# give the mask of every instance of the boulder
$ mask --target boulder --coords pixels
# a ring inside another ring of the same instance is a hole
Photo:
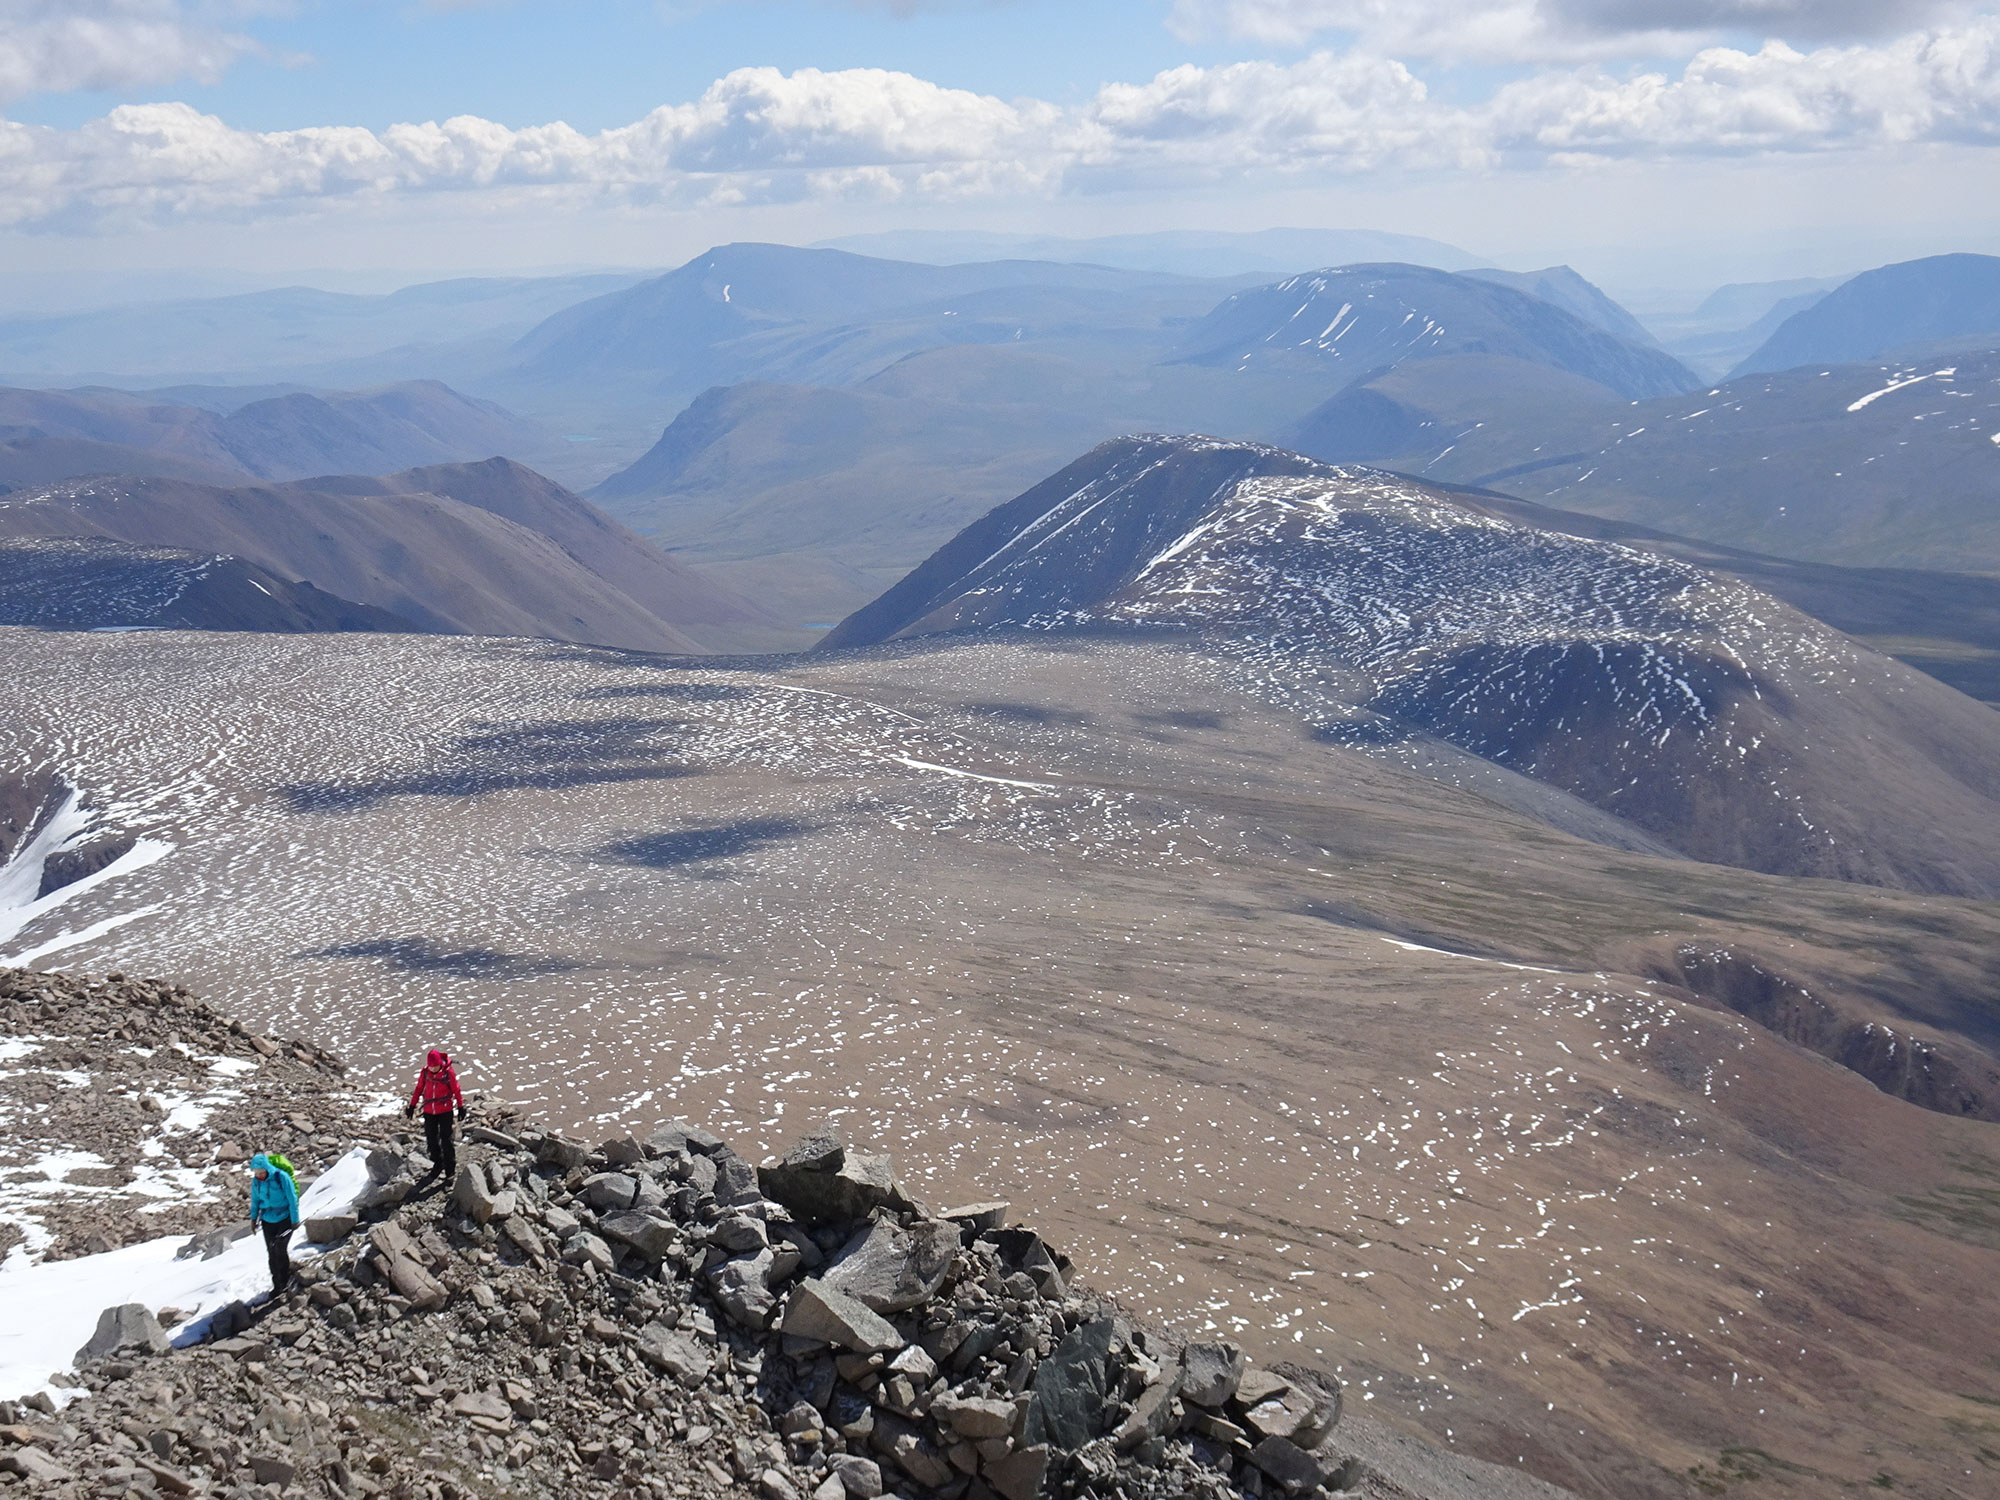
[[[461,1393],[449,1403],[449,1411],[462,1416],[478,1416],[497,1421],[510,1421],[513,1416],[513,1408],[510,1402],[496,1391]]]
[[[958,1229],[949,1223],[920,1219],[906,1229],[889,1218],[880,1218],[848,1242],[821,1278],[824,1283],[856,1298],[876,1312],[904,1311],[928,1301],[936,1294],[950,1270],[960,1244]]]
[[[590,1264],[600,1273],[608,1272],[614,1268],[616,1259],[606,1242],[596,1234],[580,1230],[563,1241],[560,1258],[571,1264]]]
[[[822,1342],[864,1355],[898,1348],[903,1340],[894,1326],[855,1298],[820,1281],[808,1279],[792,1290],[779,1327],[788,1335]]]
[[[1166,1380],[1146,1387],[1133,1402],[1129,1413],[1114,1434],[1115,1446],[1122,1451],[1129,1451],[1164,1435],[1172,1424],[1176,1391],[1174,1381]]]
[[[72,1475],[41,1448],[29,1445],[0,1454],[0,1472],[15,1475],[27,1481],[33,1488],[57,1484],[71,1479]]]
[[[1273,1436],[1264,1438],[1249,1453],[1249,1462],[1291,1495],[1307,1494],[1319,1487],[1324,1477],[1318,1461],[1288,1439]]]
[[[1064,1451],[1079,1450],[1104,1432],[1112,1387],[1112,1355],[1130,1346],[1130,1328],[1122,1318],[1104,1315],[1072,1331],[1034,1373],[1025,1435],[1029,1444],[1045,1444]]]
[[[638,1194],[638,1180],[632,1175],[616,1172],[604,1172],[587,1177],[582,1184],[583,1195],[593,1208],[603,1211],[620,1211],[634,1207]]]
[[[962,1206],[947,1210],[940,1215],[942,1219],[957,1224],[973,1235],[997,1231],[1003,1228],[1011,1205],[1003,1200]]]
[[[1292,1389],[1291,1382],[1269,1371],[1251,1367],[1244,1372],[1234,1396],[1239,1405],[1248,1408],[1281,1396]]]
[[[877,1500],[884,1492],[883,1481],[879,1465],[874,1460],[851,1454],[837,1454],[832,1457],[829,1463],[831,1474],[839,1479],[849,1500]]]
[[[906,1212],[914,1206],[894,1180],[889,1156],[848,1150],[832,1125],[822,1125],[757,1174],[763,1195],[785,1206],[797,1220],[809,1227],[845,1223],[864,1218],[880,1207]]]
[[[151,1354],[163,1354],[170,1346],[164,1331],[150,1309],[139,1303],[129,1303],[102,1310],[92,1337],[75,1353],[74,1360],[79,1365],[103,1359],[119,1351],[140,1351]]]
[[[930,1413],[958,1436],[974,1441],[1006,1437],[1012,1430],[1016,1408],[1012,1401],[986,1397],[975,1397],[946,1393],[933,1400]]]
[[[359,1222],[357,1216],[351,1213],[316,1216],[303,1221],[307,1242],[320,1245],[336,1243],[352,1232]]]
[[[599,1149],[599,1153],[610,1167],[616,1167],[632,1165],[642,1162],[647,1158],[645,1148],[635,1137],[629,1134],[606,1141]]]
[[[454,1182],[453,1203],[477,1224],[487,1224],[495,1215],[495,1201],[482,1168],[468,1161],[459,1168]]]
[[[597,1227],[606,1239],[627,1245],[649,1261],[661,1261],[670,1253],[680,1239],[679,1231],[672,1221],[646,1212],[634,1211],[605,1216]]]
[[[448,1291],[413,1257],[406,1254],[387,1255],[386,1275],[395,1291],[409,1301],[413,1308],[428,1311],[443,1307],[448,1299]]]
[[[378,1147],[369,1151],[365,1159],[365,1163],[370,1182],[377,1185],[389,1182],[400,1176],[407,1175],[409,1170],[406,1158],[401,1151],[388,1147]]]
[[[747,1329],[760,1330],[766,1326],[777,1303],[769,1284],[774,1255],[767,1246],[750,1255],[738,1256],[723,1263],[712,1276],[714,1297],[731,1319]]]
[[[712,1156],[716,1169],[716,1180],[713,1191],[718,1203],[731,1207],[741,1207],[761,1202],[764,1196],[760,1188],[756,1171],[746,1162],[725,1147]]]
[[[537,1160],[566,1174],[585,1165],[589,1158],[589,1149],[581,1143],[553,1134],[544,1137],[537,1150]]]
[[[1037,1444],[1022,1448],[985,1467],[982,1476],[989,1487],[1004,1500],[1039,1500],[1049,1461],[1048,1446]]]
[[[753,1253],[768,1246],[768,1236],[764,1221],[739,1213],[724,1215],[711,1229],[710,1238],[711,1242],[733,1253]]]
[[[1242,1350],[1233,1344],[1218,1343],[1190,1343],[1183,1351],[1181,1359],[1181,1396],[1188,1402],[1211,1409],[1220,1408],[1235,1396],[1246,1369],[1246,1358]]]
[[[224,1228],[215,1229],[190,1237],[189,1241],[175,1253],[175,1260],[201,1259],[210,1260],[223,1253],[233,1243],[254,1233],[247,1220]]]
[[[671,1375],[686,1386],[698,1386],[707,1379],[714,1362],[704,1346],[693,1334],[679,1330],[667,1323],[656,1321],[641,1328],[633,1345],[637,1353],[649,1363]]]

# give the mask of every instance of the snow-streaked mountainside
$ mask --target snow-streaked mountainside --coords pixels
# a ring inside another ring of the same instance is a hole
[[[101,538],[0,538],[0,624],[66,629],[187,628],[291,632],[365,630],[413,631],[414,625],[386,611],[346,600],[234,557],[166,548],[136,546]]]
[[[1634,403],[1584,402],[1572,388],[1459,369],[1464,359],[1410,363],[1342,393],[1298,423],[1288,441],[1315,456],[1337,461],[1363,460],[1432,480],[1489,487],[1559,507],[1632,521],[1676,534],[1787,557],[1864,567],[1888,565],[2000,573],[2000,352],[1913,361],[1824,366],[1745,376],[1709,390]]]
[[[1972,254],[1948,254],[1884,266],[1861,273],[1784,321],[1768,340],[1730,373],[1732,379],[1749,373],[1784,370],[1809,364],[1844,364],[1897,356],[1920,357],[1929,352],[2000,348],[2000,257]]]
[[[828,634],[828,649],[967,629],[1169,628],[1198,632],[1235,656],[1328,741],[1393,748],[1430,736],[1580,797],[1695,857],[1761,869],[1985,896],[2000,892],[2000,738],[1993,712],[1741,584],[1623,545],[1540,531],[1395,475],[1325,465],[1282,450],[1201,439],[1133,438],[1108,444],[969,528],[901,583]]]
[[[476,464],[435,466],[383,477],[337,476],[289,484],[213,487],[162,479],[82,478],[0,496],[0,538],[91,538],[234,557],[400,617],[425,631],[535,636],[654,650],[759,649],[771,623],[759,606],[704,579],[551,481],[503,458]]]
[[[1277,359],[1305,369],[1333,363],[1358,378],[1383,366],[1462,352],[1507,355],[1567,370],[1633,399],[1689,390],[1699,382],[1687,368],[1656,348],[1636,346],[1529,292],[1483,279],[1401,264],[1370,264],[1325,269],[1233,295],[1189,330],[1178,357],[1211,367],[1249,369]]]

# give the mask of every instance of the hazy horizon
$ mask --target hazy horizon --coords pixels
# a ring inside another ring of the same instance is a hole
[[[801,244],[882,230],[998,231],[1076,237],[1181,229],[1340,228],[1431,237],[1513,270],[1566,262],[1622,297],[1682,299],[1724,282],[1835,275],[1942,251],[2000,251],[2000,182],[1989,145],[2000,132],[2000,18],[1991,6],[1915,1],[1876,7],[1714,0],[1687,23],[1603,0],[1480,0],[1470,8],[1388,7],[1353,0],[1117,0],[1077,10],[1031,0],[557,6],[524,0],[264,5],[228,0],[16,0],[0,11],[1,273],[46,279],[212,276],[216,286],[412,282],[563,267],[667,268],[730,240]]]

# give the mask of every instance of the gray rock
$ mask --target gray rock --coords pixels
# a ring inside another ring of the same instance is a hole
[[[763,1221],[736,1212],[725,1216],[714,1225],[711,1231],[711,1242],[733,1253],[753,1253],[768,1245],[767,1229]]]
[[[345,1214],[318,1216],[304,1220],[305,1237],[309,1243],[322,1245],[336,1243],[352,1232],[359,1222],[356,1214]]]
[[[401,1204],[415,1188],[415,1179],[405,1172],[383,1182],[371,1182],[356,1198],[356,1207],[362,1210],[391,1207]]]
[[[758,1478],[759,1494],[765,1500],[800,1500],[797,1489],[782,1472],[774,1468],[766,1468]]]
[[[973,1441],[1006,1437],[1012,1430],[1016,1408],[1012,1401],[983,1397],[972,1397],[946,1393],[933,1400],[931,1414],[959,1436]]]
[[[1005,1500],[1038,1500],[1049,1463],[1049,1448],[1038,1444],[1019,1449],[985,1468],[982,1475],[989,1487]]]
[[[689,1387],[698,1386],[707,1379],[713,1365],[712,1357],[700,1341],[692,1334],[679,1330],[664,1322],[656,1321],[641,1328],[633,1345],[640,1356]]]
[[[564,1241],[561,1252],[562,1259],[572,1264],[591,1264],[601,1273],[611,1271],[616,1264],[615,1257],[604,1240],[595,1234],[580,1230]]]
[[[633,1136],[629,1134],[606,1141],[598,1150],[609,1166],[616,1167],[633,1165],[646,1160],[645,1147]]]
[[[163,1354],[170,1346],[164,1331],[150,1309],[139,1303],[130,1303],[102,1310],[91,1339],[75,1353],[74,1360],[78,1365],[103,1359],[120,1350],[136,1350],[151,1354]]]
[[[1181,1395],[1185,1401],[1208,1408],[1219,1408],[1235,1396],[1246,1369],[1246,1357],[1241,1349],[1229,1343],[1194,1343],[1186,1346],[1181,1357]]]
[[[938,1217],[960,1225],[974,1234],[996,1231],[1003,1227],[1011,1205],[1003,1200],[962,1206],[945,1211]]]
[[[809,1279],[792,1290],[779,1327],[786,1334],[819,1341],[861,1354],[883,1352],[900,1347],[903,1339],[894,1326],[856,1299],[819,1281]]]
[[[889,1156],[847,1150],[832,1127],[821,1126],[774,1164],[757,1173],[763,1195],[785,1206],[798,1221],[810,1227],[844,1223],[864,1218],[880,1207],[906,1212],[914,1206],[894,1180]]]
[[[948,1274],[960,1244],[957,1227],[939,1221],[917,1220],[908,1230],[884,1217],[850,1240],[821,1278],[828,1285],[850,1294],[877,1312],[903,1311],[918,1306],[934,1296]]]
[[[1251,1366],[1244,1372],[1233,1399],[1247,1409],[1281,1396],[1292,1389],[1291,1382],[1271,1372]]]
[[[566,1174],[586,1164],[589,1158],[589,1149],[582,1144],[557,1135],[551,1134],[544,1137],[537,1151],[537,1160]]]
[[[874,1460],[858,1455],[840,1454],[832,1457],[829,1466],[832,1475],[838,1478],[850,1500],[877,1500],[884,1492],[883,1481],[879,1465]]]
[[[1114,1351],[1130,1345],[1130,1330],[1122,1318],[1100,1317],[1071,1332],[1035,1372],[1025,1434],[1029,1444],[1046,1444],[1065,1451],[1079,1450],[1104,1432],[1112,1384],[1111,1365]]]
[[[455,1205],[478,1224],[487,1224],[495,1215],[495,1198],[488,1185],[485,1172],[477,1165],[467,1161],[459,1167],[454,1183],[453,1198]]]
[[[687,1184],[701,1197],[713,1196],[716,1185],[718,1170],[715,1162],[707,1156],[698,1155],[690,1158]]]
[[[232,1244],[254,1232],[248,1222],[244,1221],[224,1228],[215,1229],[194,1236],[174,1254],[176,1260],[200,1259],[209,1260],[223,1253]]]
[[[29,1445],[0,1454],[0,1472],[18,1476],[37,1486],[58,1484],[71,1479],[72,1475],[39,1447]]]
[[[582,1185],[583,1196],[592,1206],[601,1211],[618,1211],[630,1209],[635,1205],[638,1193],[638,1180],[632,1175],[615,1172],[604,1172],[587,1177]]]
[[[1290,1495],[1308,1494],[1322,1483],[1323,1473],[1317,1460],[1292,1442],[1282,1437],[1271,1436],[1263,1439],[1250,1451],[1249,1460],[1261,1472],[1276,1482]]]
[[[688,1150],[706,1156],[728,1149],[726,1143],[718,1136],[704,1127],[684,1120],[675,1120],[671,1126],[682,1135]]]
[[[714,1296],[730,1318],[745,1328],[762,1330],[768,1323],[777,1303],[769,1285],[774,1254],[766,1246],[752,1255],[739,1256],[726,1261],[713,1275]]]
[[[407,1175],[409,1169],[406,1157],[401,1151],[388,1147],[377,1147],[368,1152],[365,1162],[370,1182],[378,1185],[389,1182],[400,1176]]]
[[[672,1251],[680,1237],[677,1227],[669,1220],[646,1212],[635,1211],[605,1216],[597,1226],[605,1238],[628,1245],[650,1261],[661,1261]]]
[[[739,1207],[761,1202],[764,1196],[760,1188],[756,1171],[741,1158],[725,1148],[712,1157],[716,1167],[716,1181],[713,1191],[718,1202],[726,1206]]]
[[[1122,1451],[1130,1451],[1149,1441],[1162,1437],[1172,1424],[1176,1392],[1174,1382],[1164,1381],[1145,1388],[1133,1402],[1131,1411],[1114,1434],[1115,1446]]]

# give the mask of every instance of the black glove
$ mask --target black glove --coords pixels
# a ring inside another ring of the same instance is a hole
[[[467,1117],[467,1107],[461,1103],[457,1108],[457,1118],[460,1123],[464,1122]]]
[[[415,1105],[406,1105],[404,1112],[406,1119],[413,1119],[415,1116]]]

